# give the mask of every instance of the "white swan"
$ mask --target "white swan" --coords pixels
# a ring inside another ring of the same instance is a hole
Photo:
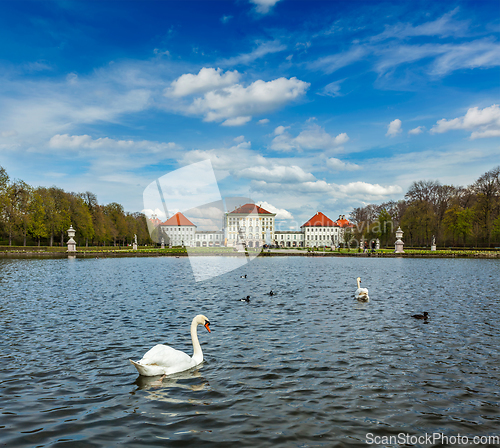
[[[356,290],[355,297],[358,301],[364,302],[368,302],[369,301],[368,290],[367,288],[361,288],[361,280],[359,276],[357,279],[357,283],[358,289]]]
[[[141,360],[136,362],[131,360],[130,361],[136,368],[140,375],[147,376],[167,375],[187,370],[199,364],[203,361],[203,355],[197,335],[197,325],[204,325],[208,332],[211,332],[209,326],[210,322],[204,315],[198,315],[193,318],[191,325],[191,335],[193,347],[193,356],[191,357],[185,353],[168,346],[160,344],[156,345],[145,354]]]

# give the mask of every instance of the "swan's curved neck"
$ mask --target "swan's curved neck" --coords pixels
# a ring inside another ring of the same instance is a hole
[[[197,364],[203,361],[203,355],[201,347],[198,338],[197,334],[197,330],[198,324],[195,319],[192,321],[191,328],[191,335],[193,347],[193,354],[192,359],[195,360]]]
[[[358,289],[362,286],[360,284],[360,280],[358,277],[357,281],[357,285]]]

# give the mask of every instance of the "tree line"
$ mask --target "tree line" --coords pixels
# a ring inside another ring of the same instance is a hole
[[[39,245],[43,242],[47,246],[60,245],[64,247],[68,238],[67,231],[71,224],[76,231],[75,239],[79,245],[117,246],[131,244],[136,233],[139,244],[152,243],[149,235],[146,218],[143,213],[129,213],[124,211],[123,206],[115,202],[105,205],[100,205],[95,194],[88,191],[84,193],[65,192],[63,189],[55,187],[33,187],[21,180],[11,180],[5,169],[0,166],[0,245]]]
[[[479,177],[473,184],[466,187],[447,185],[443,185],[438,181],[416,181],[409,187],[404,200],[386,202],[380,205],[370,204],[364,207],[355,208],[350,215],[350,219],[355,225],[353,232],[355,238],[368,240],[379,238],[383,246],[394,244],[394,232],[400,225],[404,233],[405,246],[416,247],[430,246],[434,235],[438,246],[451,247],[500,247],[500,165]]]

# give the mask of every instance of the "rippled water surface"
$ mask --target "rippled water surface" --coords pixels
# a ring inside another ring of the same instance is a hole
[[[188,258],[148,258],[52,260],[0,260],[0,447],[151,447],[155,446],[250,447],[365,446],[366,434],[389,436],[402,432],[414,435],[436,432],[454,435],[500,434],[499,311],[500,264],[498,260],[329,258],[289,257],[259,258],[242,268],[205,282],[194,283]],[[191,319],[200,312],[211,319],[211,335],[201,326],[197,329],[206,361],[195,369],[163,379],[139,377],[128,359],[138,359],[155,344],[164,343],[192,354],[189,332]],[[362,305],[353,299],[358,275],[370,292],[370,302]],[[428,325],[409,316],[427,310],[431,317]],[[251,303],[237,301],[250,294]]]

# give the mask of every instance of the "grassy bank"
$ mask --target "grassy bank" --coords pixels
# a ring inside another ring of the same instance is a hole
[[[264,250],[258,254],[263,257],[276,256],[322,256],[379,257],[383,258],[404,257],[453,258],[459,257],[472,258],[500,258],[500,250],[481,250],[477,249],[459,250],[441,250],[431,251],[427,249],[408,249],[402,254],[395,254],[393,249],[381,249],[374,252],[365,253],[347,249],[333,250],[309,250],[300,248],[296,249]],[[164,249],[142,246],[135,250],[130,247],[112,247],[79,247],[75,255],[81,257],[162,256],[243,256],[242,252],[235,252],[232,248],[220,247],[204,248],[206,247],[188,248],[176,247]],[[18,257],[22,258],[31,257],[64,257],[68,255],[66,248],[38,246],[0,246],[0,256],[12,258]],[[251,255],[256,253],[251,250],[247,253]]]

